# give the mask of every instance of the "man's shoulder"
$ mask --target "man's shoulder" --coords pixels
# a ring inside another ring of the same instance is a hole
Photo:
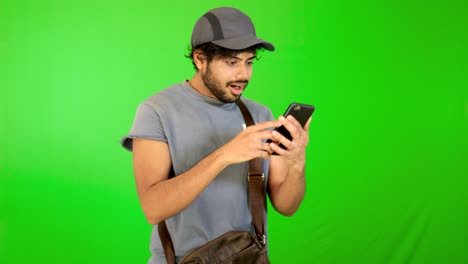
[[[251,113],[253,117],[256,122],[261,122],[274,119],[272,112],[269,107],[256,101],[243,97],[242,96],[242,100]]]
[[[171,105],[171,103],[175,101],[180,100],[181,96],[183,96],[183,90],[184,88],[182,83],[177,83],[179,84],[174,84],[170,86],[158,91],[147,98],[141,103],[141,105],[145,105],[150,107],[156,110],[157,108],[164,107],[167,105]]]
[[[243,97],[241,98],[244,103],[249,109],[249,110],[254,111],[263,111],[270,112],[270,108],[263,104],[248,98],[244,97]]]

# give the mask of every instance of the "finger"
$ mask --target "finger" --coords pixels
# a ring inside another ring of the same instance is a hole
[[[270,153],[266,151],[262,150],[257,150],[256,153],[255,157],[266,159],[269,159],[270,155]]]
[[[312,116],[311,118],[310,116],[304,127],[304,129],[308,132],[309,131],[309,127],[312,120]]]
[[[265,142],[262,142],[259,147],[259,149],[267,152],[270,154],[272,153],[272,151],[270,147],[270,144]]]
[[[281,123],[277,120],[270,120],[272,121],[267,121],[250,126],[247,129],[254,131],[266,130],[266,129],[270,128],[274,128],[281,125]]]
[[[290,153],[286,150],[280,147],[278,144],[274,143],[270,143],[270,147],[272,151],[276,153],[277,155],[284,156],[288,156],[289,154]]]
[[[299,122],[294,116],[290,115],[285,118],[296,126],[301,127],[302,129],[302,125]]]
[[[280,143],[288,149],[290,149],[292,143],[289,139],[285,137],[280,133],[276,131],[272,131],[273,141],[279,145]]]
[[[283,119],[282,123],[284,127],[288,130],[294,140],[295,139],[299,137],[300,130],[302,129],[302,128],[299,122],[292,116],[288,116],[287,118]]]
[[[272,140],[273,138],[272,131],[270,130],[261,130],[263,131],[254,132],[254,140],[259,142],[268,140]]]

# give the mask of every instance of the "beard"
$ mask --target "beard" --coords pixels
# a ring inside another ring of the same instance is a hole
[[[246,88],[249,80],[243,80],[229,81],[223,86],[221,82],[216,79],[213,75],[212,71],[210,69],[210,65],[208,65],[205,74],[201,75],[203,81],[205,85],[214,96],[219,100],[224,103],[232,103],[236,101],[242,95],[235,95],[230,92],[229,86],[232,84],[241,84],[239,83],[245,84],[243,92]]]

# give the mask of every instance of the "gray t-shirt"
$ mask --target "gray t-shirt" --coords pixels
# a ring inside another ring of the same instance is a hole
[[[122,139],[122,146],[131,151],[133,138],[143,138],[166,142],[169,147],[174,173],[178,175],[190,169],[202,159],[232,139],[244,128],[245,124],[242,114],[235,103],[224,103],[218,100],[201,95],[186,82],[169,87],[150,97],[139,105],[130,134]],[[253,231],[251,227],[251,215],[248,207],[247,186],[248,162],[232,165],[223,170],[195,200],[184,210],[166,220],[167,226],[173,242],[176,256],[180,258],[193,249],[231,230],[240,230]],[[246,98],[241,98],[251,113],[255,123],[274,119],[270,110],[266,107]],[[149,263],[166,263],[156,225],[152,231],[150,247],[152,255]],[[265,176],[267,183],[269,161],[262,159]]]

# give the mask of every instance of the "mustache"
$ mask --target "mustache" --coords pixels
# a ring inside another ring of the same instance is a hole
[[[248,84],[248,80],[238,80],[234,81],[231,81],[227,82],[226,86],[229,86],[235,84]]]

